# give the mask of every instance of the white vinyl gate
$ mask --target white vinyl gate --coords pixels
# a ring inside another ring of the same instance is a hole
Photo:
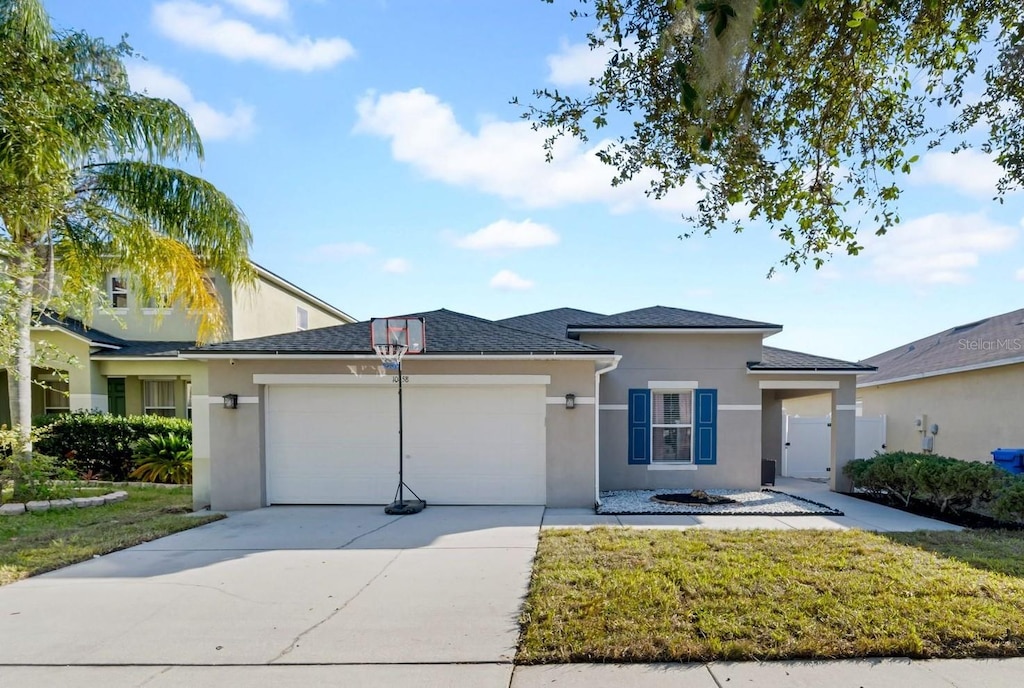
[[[831,420],[829,416],[786,416],[784,431],[784,449],[781,473],[785,477],[804,478],[828,478],[830,471],[831,436]],[[857,417],[855,433],[855,458],[868,458],[884,450],[886,441],[886,417],[882,415],[874,417]]]

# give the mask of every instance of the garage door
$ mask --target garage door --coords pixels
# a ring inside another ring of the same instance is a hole
[[[430,504],[543,504],[545,500],[545,388],[541,385],[461,386],[410,386],[404,389],[406,483]],[[392,500],[398,481],[397,390],[394,386],[271,385],[267,387],[267,497],[270,504],[385,504]]]

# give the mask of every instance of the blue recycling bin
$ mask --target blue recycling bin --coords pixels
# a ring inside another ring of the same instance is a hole
[[[999,448],[991,452],[995,465],[1012,474],[1024,474],[1024,448]]]

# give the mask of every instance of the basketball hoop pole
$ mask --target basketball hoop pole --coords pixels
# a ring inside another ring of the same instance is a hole
[[[398,433],[399,455],[399,484],[398,488],[399,494],[397,502],[403,506],[405,505],[404,494],[404,427],[403,394],[402,365],[400,358],[398,365],[397,371],[398,377],[398,406],[399,416]]]

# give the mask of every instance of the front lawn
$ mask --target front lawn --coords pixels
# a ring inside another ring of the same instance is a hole
[[[192,503],[191,488],[125,487],[129,495],[127,501],[98,507],[52,510],[21,515],[0,517],[0,585],[82,561],[92,557],[128,547],[217,520],[223,516],[214,514],[195,516],[187,515]]]
[[[653,531],[599,529],[546,531],[542,535],[525,610],[518,660],[523,663],[692,661],[885,656],[934,657],[1004,656],[1024,654],[1024,580],[1020,566],[1008,562],[1021,551],[1024,534],[1012,533],[995,538],[973,533],[954,533],[907,539],[907,545],[880,535],[858,531]],[[961,555],[972,538],[984,540],[986,554],[975,561]]]

